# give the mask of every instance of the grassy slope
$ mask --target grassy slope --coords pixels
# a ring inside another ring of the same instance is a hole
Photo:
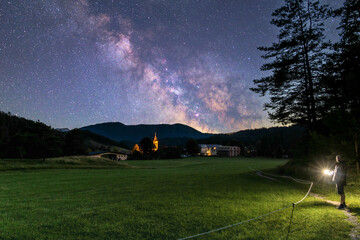
[[[132,161],[127,163],[145,168],[101,169],[79,169],[28,171],[6,171],[0,173],[0,235],[0,239],[153,239],[175,239],[188,236],[248,219],[282,207],[302,198],[309,186],[284,181],[275,183],[266,179],[261,178],[250,171],[249,167],[257,169],[267,169],[283,163],[283,160],[211,158],[197,158],[193,159],[162,161]],[[295,209],[290,239],[346,239],[350,227],[344,220],[344,215],[333,207],[309,197]],[[262,219],[195,239],[285,239],[291,212],[290,208]]]
[[[109,168],[131,168],[132,166],[122,162],[118,162],[110,160],[103,158],[98,158],[83,156],[72,156],[74,157],[69,157],[49,158],[44,161],[41,159],[26,159],[22,160],[18,159],[4,159],[0,160],[0,171],[17,170],[29,170],[52,169],[79,169],[84,168],[88,169]]]

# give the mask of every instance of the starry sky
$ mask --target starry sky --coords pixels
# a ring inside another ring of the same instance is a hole
[[[264,62],[257,47],[268,46],[277,39],[278,30],[270,24],[271,13],[283,4],[283,0],[105,0],[5,0],[0,2],[0,110],[33,120],[39,120],[55,128],[61,127],[74,128],[104,122],[121,122],[128,125],[141,124],[182,123],[204,132],[232,132],[244,129],[275,126],[268,119],[263,107],[266,97],[262,98],[248,89],[253,86],[253,80],[270,74],[259,70]],[[325,34],[332,40],[337,38],[336,23],[332,20],[327,22]],[[329,0],[321,2],[336,8],[341,6],[342,1]]]

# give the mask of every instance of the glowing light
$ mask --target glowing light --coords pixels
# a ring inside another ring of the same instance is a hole
[[[323,169],[323,173],[326,175],[332,175],[333,173],[334,172],[328,169],[325,169],[324,171]]]

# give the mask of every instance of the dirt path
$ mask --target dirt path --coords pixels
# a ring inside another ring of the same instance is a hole
[[[342,210],[347,217],[347,219],[345,219],[354,225],[349,235],[350,236],[352,240],[360,240],[360,224],[358,221],[357,217],[353,215],[352,214],[348,209],[343,209],[345,210]],[[310,193],[310,196],[319,199],[328,203],[332,205],[337,206],[341,203],[340,202],[334,201],[329,200],[322,196],[318,194],[312,193]]]

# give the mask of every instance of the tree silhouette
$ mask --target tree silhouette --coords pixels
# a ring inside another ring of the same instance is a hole
[[[341,38],[339,42],[334,44],[334,53],[330,54],[328,58],[327,63],[324,69],[326,71],[322,83],[322,87],[326,92],[324,99],[326,112],[325,113],[327,129],[331,132],[331,134],[337,137],[336,141],[346,141],[350,143],[354,146],[354,153],[357,164],[357,168],[359,173],[359,164],[360,160],[359,155],[360,118],[360,27],[360,0],[346,0],[341,8],[334,11],[334,16],[340,17],[340,24],[339,28],[341,31],[340,36]]]
[[[152,150],[154,146],[152,140],[150,138],[146,137],[142,139],[139,144],[141,149],[143,153],[143,157],[146,159],[151,158],[152,156],[153,151]]]
[[[187,143],[186,144],[187,150],[190,155],[195,156],[200,152],[200,149],[197,142],[193,139],[189,139]]]
[[[274,11],[271,23],[280,29],[280,33],[278,36],[278,42],[273,43],[271,47],[260,47],[259,49],[265,52],[264,59],[271,59],[272,61],[263,65],[261,70],[266,71],[272,71],[272,75],[259,79],[254,80],[255,87],[251,90],[263,96],[266,94],[270,94],[270,101],[263,106],[268,110],[269,118],[274,121],[285,124],[296,123],[304,124],[310,130],[314,130],[316,126],[320,104],[318,100],[321,94],[317,86],[321,75],[321,62],[324,56],[327,46],[324,42],[324,21],[327,17],[328,10],[326,6],[320,6],[319,1],[301,0],[286,0],[285,5]]]

